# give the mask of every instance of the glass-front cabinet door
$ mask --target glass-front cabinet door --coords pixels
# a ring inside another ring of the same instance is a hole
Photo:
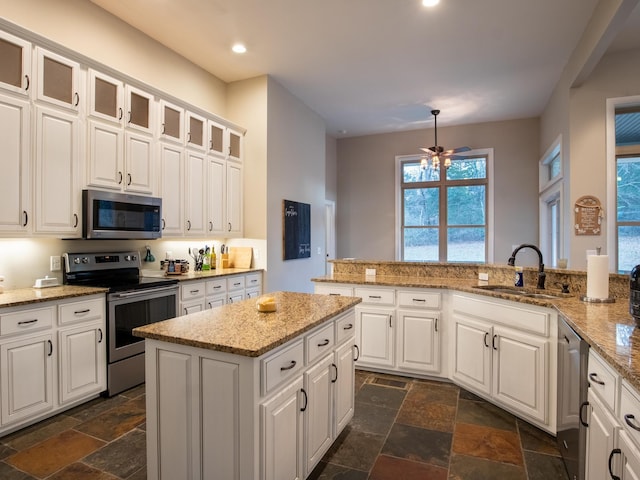
[[[211,120],[207,121],[208,145],[208,152],[220,157],[226,157],[225,127],[222,125]]]
[[[90,68],[89,73],[89,115],[118,124],[121,124],[124,117],[124,86],[122,82]]]
[[[28,94],[31,82],[31,44],[21,39],[7,33],[0,31],[0,88],[25,95]]]
[[[78,111],[81,102],[79,88],[80,66],[78,63],[59,55],[36,46],[37,70],[38,79],[37,86],[37,99],[64,108]]]
[[[192,112],[186,112],[186,145],[189,147],[195,148],[199,150],[203,150],[206,148],[205,133],[206,120],[202,117]]]
[[[126,84],[125,91],[125,127],[148,133],[152,133],[153,105],[153,95]]]
[[[162,100],[160,102],[160,114],[161,118],[160,131],[160,138],[184,144],[184,130],[183,126],[184,110],[181,108],[166,101]]]

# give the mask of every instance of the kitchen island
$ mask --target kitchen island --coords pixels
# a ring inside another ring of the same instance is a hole
[[[255,300],[249,300],[137,328],[133,333],[146,339],[147,465],[149,479],[201,478],[278,480],[304,478],[308,475],[352,417],[354,402],[354,362],[357,349],[354,344],[354,307],[362,300],[352,297],[340,297],[284,292],[272,294],[276,301],[277,311],[268,313],[258,312]]]

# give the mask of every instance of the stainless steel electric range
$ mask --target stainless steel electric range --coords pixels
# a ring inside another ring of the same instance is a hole
[[[108,288],[106,307],[107,335],[107,395],[111,396],[144,382],[144,339],[133,336],[132,330],[137,327],[175,317],[178,310],[178,283],[176,279],[148,278],[140,276],[140,254],[136,251],[124,252],[70,253],[64,254],[65,266],[63,273],[63,282],[68,285],[95,286]]]

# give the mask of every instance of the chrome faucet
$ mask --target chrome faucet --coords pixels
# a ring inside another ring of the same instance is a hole
[[[515,259],[516,255],[521,249],[526,248],[530,248],[537,252],[539,259],[537,289],[545,289],[545,284],[546,274],[544,271],[544,266],[542,253],[539,248],[534,245],[530,244],[521,244],[512,252],[511,256],[508,261],[508,265],[513,266],[515,265]]]

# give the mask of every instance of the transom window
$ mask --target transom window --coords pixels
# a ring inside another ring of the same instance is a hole
[[[463,262],[486,262],[488,247],[487,237],[488,197],[488,155],[474,155],[461,160],[453,160],[450,167],[446,168],[442,165],[435,169],[428,165],[423,167],[420,157],[406,157],[399,162],[400,194],[400,260],[405,261]]]

